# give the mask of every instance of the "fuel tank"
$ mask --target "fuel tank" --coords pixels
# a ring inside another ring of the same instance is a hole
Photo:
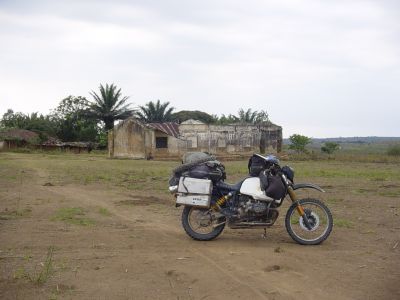
[[[250,196],[257,200],[269,201],[273,201],[273,199],[269,197],[261,190],[261,186],[259,177],[249,177],[243,182],[240,189],[240,193],[246,195]]]

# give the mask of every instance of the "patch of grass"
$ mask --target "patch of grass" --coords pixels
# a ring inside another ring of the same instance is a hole
[[[46,257],[45,262],[39,264],[40,267],[38,271],[37,268],[38,264],[32,272],[27,271],[24,267],[22,267],[18,268],[14,273],[14,279],[26,279],[33,283],[38,285],[42,285],[48,281],[53,272],[53,261],[54,247],[50,246],[47,253]]]
[[[329,198],[328,197],[327,202],[330,203],[334,204],[343,202],[344,200],[343,198],[339,198],[331,197],[333,198]]]
[[[388,148],[387,153],[388,155],[393,156],[400,156],[400,144],[396,145],[393,145]]]
[[[85,218],[85,213],[83,209],[79,207],[74,207],[70,208],[61,208],[57,211],[55,216],[51,218],[51,220],[56,221],[63,221],[72,224],[84,226],[89,226],[95,224],[95,221],[86,217]]]
[[[54,246],[49,246],[47,254],[46,259],[40,271],[32,276],[29,277],[30,281],[40,285],[40,284],[44,284],[49,278],[50,277],[53,270],[53,260]]]
[[[25,217],[31,216],[30,215],[33,209],[29,208],[24,208],[26,209],[16,210],[12,210],[10,211],[6,210],[2,212],[0,212],[0,220],[10,220]]]
[[[18,267],[20,268],[16,269],[13,275],[13,278],[17,280],[20,279],[27,278],[27,271],[22,267]]]
[[[372,189],[359,188],[359,189],[354,190],[353,192],[356,194],[375,194],[376,192],[376,190]]]
[[[398,164],[368,163],[328,161],[316,161],[294,162],[292,161],[288,163],[295,171],[295,181],[299,178],[324,178],[333,179],[337,178],[350,179],[355,179],[360,180],[365,179],[373,181],[400,180],[400,173],[398,170]],[[229,169],[227,166],[227,170],[229,173]]]
[[[349,228],[347,229],[353,228],[353,223],[351,221],[344,219],[340,219],[336,218],[335,220],[334,218],[334,225],[341,228]]]
[[[378,182],[382,181],[386,181],[386,178],[378,177],[373,178],[369,179],[372,181],[377,181]]]
[[[101,215],[106,216],[110,216],[112,215],[110,211],[106,208],[104,208],[100,207],[98,211]]]
[[[63,294],[67,294],[70,298],[75,290],[75,286],[71,285],[59,284],[57,284],[52,293],[49,299],[50,300],[57,300],[59,295],[63,297],[61,298],[65,298],[65,295]]]
[[[387,190],[383,191],[380,191],[379,194],[380,196],[389,197],[400,197],[400,191],[396,190]]]
[[[25,254],[27,255],[24,255],[23,259],[27,261],[28,261],[34,257],[30,254]]]

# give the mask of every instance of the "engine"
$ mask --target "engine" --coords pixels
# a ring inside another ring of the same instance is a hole
[[[238,199],[234,202],[234,207],[229,208],[235,211],[235,214],[231,217],[229,219],[228,225],[232,228],[248,228],[252,226],[260,226],[264,227],[273,225],[279,215],[276,205],[272,202],[263,201],[254,199],[250,196],[244,195],[240,195]]]
[[[241,217],[250,216],[261,216],[265,214],[267,212],[269,203],[264,201],[255,200],[247,196],[242,195],[239,199],[237,207],[238,212]]]

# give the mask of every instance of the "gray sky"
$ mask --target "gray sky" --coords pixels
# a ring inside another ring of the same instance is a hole
[[[215,114],[236,114],[240,107],[256,110],[267,110],[272,121],[282,126],[285,138],[296,132],[313,137],[356,136],[400,136],[400,3],[394,0],[368,1],[258,0],[243,1],[227,0],[178,1],[106,1],[72,0],[66,1],[0,0],[0,116],[9,108],[26,113],[37,111],[46,114],[68,95],[90,97],[89,92],[97,89],[100,83],[115,83],[135,106],[154,100],[169,101],[178,110],[200,110]]]

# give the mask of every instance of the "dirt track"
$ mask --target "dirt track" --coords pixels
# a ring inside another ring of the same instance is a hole
[[[282,209],[277,224],[268,230],[266,240],[261,237],[262,229],[244,230],[227,230],[213,242],[196,242],[187,237],[180,225],[180,209],[176,209],[171,198],[157,193],[132,191],[93,184],[89,185],[69,184],[62,186],[46,186],[47,177],[44,170],[36,169],[29,175],[31,179],[20,184],[2,182],[0,210],[4,216],[16,206],[31,209],[27,217],[0,218],[0,299],[400,299],[400,245],[396,244],[400,239],[399,204],[397,198],[381,198],[378,204],[375,197],[342,195],[344,204],[338,205],[332,204],[334,216],[352,216],[356,224],[350,228],[336,226],[330,238],[323,245],[307,247],[295,244],[287,234],[283,225],[283,218],[287,204]],[[94,226],[82,226],[51,220],[55,213],[60,207],[83,207],[86,217],[96,220]],[[27,277],[41,270],[49,246],[55,246],[51,274],[43,284],[37,284]],[[111,215],[102,215],[97,212],[100,207],[106,209]],[[378,216],[372,213],[377,204],[382,206]],[[336,189],[329,191],[337,196],[342,192]],[[364,225],[358,227],[357,220]]]

